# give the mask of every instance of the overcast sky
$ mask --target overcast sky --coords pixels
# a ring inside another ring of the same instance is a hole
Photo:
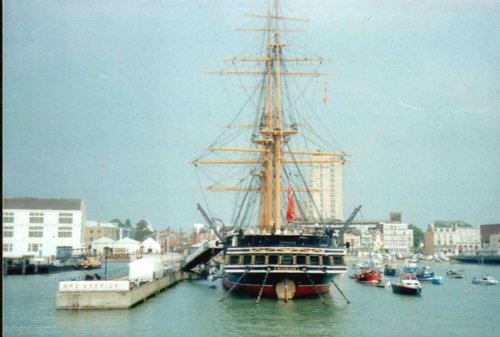
[[[205,72],[223,68],[223,59],[243,54],[252,42],[234,29],[252,26],[255,20],[244,16],[245,12],[258,12],[264,1],[205,0],[89,1],[8,0],[3,2],[3,194],[9,197],[84,198],[88,219],[106,221],[114,218],[150,221],[155,228],[170,226],[188,229],[192,223],[202,221],[196,209],[198,187],[194,171],[188,162],[198,156],[230,118],[239,99],[228,100],[228,90],[219,77]],[[404,221],[424,228],[434,220],[463,220],[473,224],[500,223],[500,2],[482,0],[458,1],[296,0],[285,2],[292,14],[307,17],[310,21],[297,27],[303,31],[293,36],[294,45],[332,60],[326,67],[335,74],[328,80],[329,101],[323,110],[323,118],[340,148],[353,155],[345,168],[345,216],[359,204],[363,205],[362,220],[387,219],[389,212],[401,211]]]

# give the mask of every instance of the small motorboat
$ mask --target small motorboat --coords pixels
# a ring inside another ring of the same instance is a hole
[[[420,269],[416,272],[416,276],[419,281],[431,281],[434,277],[435,272],[432,272],[429,266],[427,266],[425,267]]]
[[[443,283],[443,278],[440,276],[436,276],[434,277],[433,277],[431,282],[433,283],[431,284],[436,284],[438,285]]]
[[[379,279],[375,285],[377,287],[383,288],[387,288],[391,286],[391,282],[388,279],[384,278],[383,279]]]
[[[489,285],[496,285],[500,282],[493,277],[486,274],[482,274],[484,275],[480,278],[475,277],[472,279],[472,283],[474,284]]]
[[[401,273],[400,276],[400,283],[391,283],[393,293],[408,295],[420,295],[422,291],[422,287],[420,283],[414,274],[410,273]]]
[[[464,270],[463,270],[453,269],[455,270],[451,270],[447,271],[446,276],[452,278],[464,278]]]

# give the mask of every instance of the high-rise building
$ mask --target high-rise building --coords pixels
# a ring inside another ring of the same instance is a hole
[[[335,160],[335,157],[323,157],[331,159],[331,163],[312,163],[309,172],[309,187],[313,190],[312,197],[313,201],[308,206],[309,215],[312,219],[319,220],[321,219],[330,221],[337,220],[344,220],[343,209],[343,163],[339,160]]]

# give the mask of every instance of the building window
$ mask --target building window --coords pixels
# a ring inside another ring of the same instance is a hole
[[[12,226],[3,226],[3,236],[4,238],[9,237],[13,237],[14,235],[14,227]]]
[[[28,251],[31,252],[37,252],[41,250],[42,250],[42,244],[40,243],[30,243],[32,244],[28,244]]]
[[[4,212],[3,215],[3,223],[13,223],[14,221],[14,213],[10,212]]]
[[[73,214],[71,213],[59,213],[59,223],[62,224],[72,224],[73,222]]]
[[[61,238],[68,238],[72,237],[72,227],[59,227],[58,230],[58,237]]]
[[[29,223],[42,223],[44,222],[44,218],[43,213],[30,213],[29,218]]]
[[[13,250],[13,244],[9,243],[4,243],[3,246],[3,251],[6,252],[12,252]]]
[[[43,237],[43,227],[41,226],[30,226],[29,229],[29,233],[28,237]]]

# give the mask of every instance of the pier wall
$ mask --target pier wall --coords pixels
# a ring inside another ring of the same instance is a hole
[[[127,290],[104,290],[89,291],[89,289],[82,290],[76,289],[73,291],[64,290],[57,293],[56,300],[56,305],[57,309],[127,309],[172,285],[182,280],[192,279],[193,275],[177,271],[168,274],[161,278]],[[86,281],[78,281],[82,283],[75,288],[80,288],[84,285]],[[103,282],[115,282],[112,280],[108,281],[100,281]]]

